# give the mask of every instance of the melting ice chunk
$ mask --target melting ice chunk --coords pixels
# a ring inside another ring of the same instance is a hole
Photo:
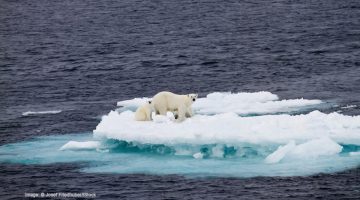
[[[281,146],[274,152],[265,158],[265,162],[270,163],[276,163],[280,162],[283,158],[296,159],[303,159],[316,158],[320,156],[328,156],[337,154],[341,152],[342,148],[339,144],[328,138],[321,138],[319,139],[315,139],[304,143],[297,146],[294,141],[289,142],[286,146]]]
[[[277,150],[268,156],[266,157],[265,162],[268,163],[277,163],[285,157],[289,152],[293,150],[296,146],[295,142],[292,139],[287,145],[283,146],[279,146]]]

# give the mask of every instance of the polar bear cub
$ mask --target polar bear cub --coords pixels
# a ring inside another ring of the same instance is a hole
[[[153,107],[157,115],[158,114],[167,116],[166,115],[167,111],[176,112],[177,112],[177,119],[179,121],[183,121],[187,117],[191,117],[193,114],[191,106],[193,102],[195,102],[198,96],[199,95],[195,94],[180,95],[165,91],[161,92],[160,92],[153,97],[152,102]]]
[[[153,110],[152,102],[151,101],[147,101],[149,102],[145,102],[147,103],[143,105],[138,108],[135,113],[135,120],[138,121],[151,121],[152,119],[151,114]]]

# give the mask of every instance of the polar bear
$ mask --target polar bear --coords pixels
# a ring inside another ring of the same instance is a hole
[[[179,121],[183,121],[186,117],[190,117],[193,115],[191,106],[193,102],[195,102],[198,96],[199,95],[195,94],[180,95],[165,91],[161,92],[160,92],[153,97],[152,102],[153,107],[157,115],[158,114],[167,116],[166,115],[167,111],[169,111],[177,113],[177,120]]]
[[[138,108],[135,113],[135,120],[138,121],[151,121],[152,119],[151,114],[153,110],[152,101],[147,101],[149,102],[145,102],[147,103],[139,107]]]

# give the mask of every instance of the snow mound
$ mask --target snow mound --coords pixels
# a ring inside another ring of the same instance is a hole
[[[111,111],[108,115],[104,116],[101,121],[93,132],[96,138],[100,138],[115,139],[130,142],[136,141],[141,143],[160,144],[216,144],[236,144],[246,142],[256,144],[268,143],[281,144],[286,144],[292,140],[298,143],[304,142],[322,137],[327,137],[339,143],[352,144],[360,144],[360,116],[348,116],[337,113],[326,114],[319,111],[314,111],[308,114],[296,115],[290,115],[286,114],[278,115],[270,115],[251,117],[241,117],[234,113],[227,113],[215,115],[196,115],[180,123],[169,120],[164,123],[158,123],[153,121],[141,122],[134,120],[134,112],[128,111],[120,113],[116,111]]]

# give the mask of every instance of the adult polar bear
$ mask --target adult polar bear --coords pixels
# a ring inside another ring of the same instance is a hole
[[[195,102],[198,96],[197,94],[178,95],[171,92],[163,91],[164,92],[160,92],[153,97],[152,102],[153,107],[156,113],[156,114],[165,115],[166,117],[167,111],[176,112],[177,112],[178,116],[177,121],[181,121],[185,120],[186,117],[190,117],[193,115],[191,106],[193,102]]]

